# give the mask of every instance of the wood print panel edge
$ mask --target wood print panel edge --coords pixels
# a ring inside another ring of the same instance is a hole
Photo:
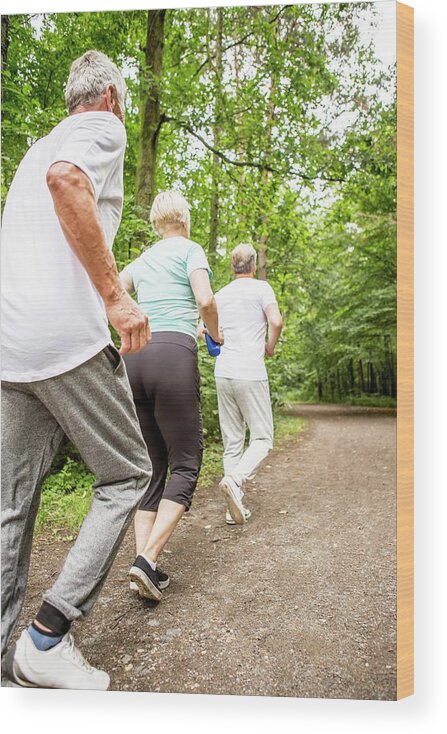
[[[397,223],[398,265],[397,288],[397,313],[398,335],[397,339],[398,373],[397,470],[397,700],[414,693],[414,473],[413,465],[414,461],[414,387],[413,383],[414,345],[413,307],[414,299],[413,277],[414,273],[413,255],[414,239],[413,229],[414,213],[414,156],[413,152],[414,110],[413,92],[414,88],[414,9],[397,2]]]

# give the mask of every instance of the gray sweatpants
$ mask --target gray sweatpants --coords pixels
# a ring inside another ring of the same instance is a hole
[[[259,381],[241,380],[216,377],[216,381],[218,401],[219,419],[224,448],[224,455],[223,459],[225,475],[231,475],[241,488],[245,481],[253,479],[260,464],[273,446],[273,421],[268,381]],[[244,444],[247,425],[250,433],[249,445],[244,453]]]
[[[6,648],[22,608],[28,574],[34,524],[39,505],[42,483],[50,467],[64,434],[76,445],[89,468],[97,476],[91,506],[73,546],[55,583],[44,595],[44,599],[71,621],[86,616],[96,599],[135,510],[151,479],[151,465],[140,430],[124,364],[116,349],[110,345],[75,369],[50,379],[28,383],[2,382],[2,539],[2,654]]]

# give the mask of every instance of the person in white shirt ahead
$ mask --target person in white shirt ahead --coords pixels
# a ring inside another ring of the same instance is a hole
[[[233,249],[231,263],[234,280],[216,293],[219,321],[225,341],[216,360],[215,371],[220,425],[224,447],[224,476],[220,483],[220,488],[226,500],[227,506],[226,520],[228,524],[243,524],[252,514],[243,504],[243,485],[248,480],[253,479],[260,464],[273,446],[273,422],[267,373],[263,356],[273,357],[282,328],[282,319],[273,289],[266,281],[255,279],[256,267],[256,252],[252,246],[243,244]],[[244,451],[245,434],[247,425],[250,435],[248,448]],[[268,333],[266,342],[266,329],[268,325]]]

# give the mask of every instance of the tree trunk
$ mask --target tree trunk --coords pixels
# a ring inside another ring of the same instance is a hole
[[[239,184],[237,193],[238,197],[238,207],[239,215],[234,223],[235,225],[235,232],[236,244],[243,242],[250,241],[249,229],[250,215],[249,216],[250,209],[249,198],[247,197],[246,172],[245,167],[239,168],[238,180]],[[236,99],[241,99],[241,70],[244,65],[244,50],[242,45],[235,45],[233,52],[234,76],[234,88]],[[237,160],[242,161],[246,159],[245,144],[241,134],[243,118],[243,114],[241,110],[236,110],[236,127],[235,148],[237,152]],[[233,34],[233,41],[236,42],[238,38],[236,29]]]
[[[389,381],[389,377],[387,371],[382,369],[381,374],[381,393],[384,397],[389,395],[389,389],[388,385]]]
[[[396,398],[397,396],[396,372],[394,365],[394,355],[392,351],[390,351],[390,394],[392,398]]]
[[[217,17],[216,22],[216,39],[215,72],[216,81],[215,88],[215,103],[213,133],[213,146],[216,150],[220,150],[221,126],[222,102],[222,77],[223,69],[222,48],[223,26],[223,8],[219,6],[216,10]],[[219,187],[221,163],[219,156],[214,153],[212,155],[212,178],[211,191],[210,224],[209,257],[212,268],[216,263],[219,227]]]
[[[6,67],[7,61],[8,50],[10,38],[9,37],[9,16],[3,14],[1,17],[1,101],[3,104],[4,90],[4,78],[3,74]],[[4,116],[4,110],[3,112],[3,118]]]
[[[240,209],[239,221],[242,225],[240,228],[240,234],[245,233],[245,224],[247,221],[248,203],[246,199],[245,184],[246,176],[244,167],[240,168],[239,181]],[[234,46],[234,61],[235,89],[236,97],[240,99],[240,91],[241,87],[240,78],[240,71],[244,61],[243,48],[239,45]],[[237,142],[237,159],[240,161],[244,160],[245,156],[244,146],[239,133],[243,119],[243,113],[239,110],[236,114],[236,121],[238,133]],[[235,31],[233,38],[236,43],[237,35]]]
[[[338,367],[337,368],[336,374],[337,384],[337,390],[338,398],[341,399],[342,395],[342,389],[341,382],[340,371]]]
[[[323,397],[323,388],[321,379],[318,376],[317,386],[318,396],[318,400],[321,401]]]
[[[391,348],[390,340],[390,336],[386,335],[384,338],[385,342],[386,361],[387,367],[387,371],[389,375],[390,390],[389,390],[391,397],[395,398],[397,390],[396,389],[396,377],[394,363],[394,356],[393,352]]]
[[[360,386],[360,390],[362,393],[365,392],[365,385],[363,368],[363,364],[361,359],[359,359],[358,362],[359,382]]]
[[[356,385],[355,383],[355,379],[353,363],[352,357],[348,363],[348,371],[349,379],[350,391],[352,394],[355,390]]]
[[[329,376],[329,385],[331,396],[331,402],[335,402],[335,377],[333,373],[331,372]]]
[[[368,391],[371,395],[372,394],[377,392],[377,386],[375,370],[373,364],[374,363],[369,362],[368,365],[368,380],[369,384],[368,387]]]
[[[155,179],[157,155],[157,147],[160,129],[163,121],[163,117],[160,112],[160,82],[162,72],[165,10],[148,10],[148,17],[145,56],[145,66],[142,76],[142,91],[141,102],[142,120],[139,145],[139,152],[136,176],[136,206],[138,214],[144,219],[148,219],[151,205],[155,196]]]
[[[261,234],[259,243],[258,276],[260,280],[266,280],[267,276],[267,266],[268,256],[267,256],[269,228],[269,208],[271,197],[269,193],[269,185],[271,173],[267,168],[263,168],[261,176],[261,204],[264,208],[261,214]],[[270,79],[268,102],[267,107],[266,124],[264,144],[264,159],[267,165],[269,161],[271,149],[271,139],[276,110],[275,103],[276,90],[277,84],[276,73],[272,72]],[[272,28],[272,45],[276,47],[279,30],[279,18]]]

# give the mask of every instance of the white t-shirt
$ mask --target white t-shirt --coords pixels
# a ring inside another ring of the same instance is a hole
[[[111,341],[103,302],[84,268],[64,237],[46,181],[47,171],[54,162],[63,161],[75,164],[88,176],[93,186],[107,245],[111,249],[121,218],[123,195],[123,160],[126,143],[125,127],[114,114],[109,112],[83,112],[65,118],[45,137],[37,141],[22,159],[11,185],[5,205],[2,226],[2,379],[15,382],[31,382],[59,375],[83,363],[103,349]]]
[[[219,324],[223,331],[225,342],[221,349],[220,355],[216,358],[215,371],[216,377],[257,381],[267,379],[267,373],[264,362],[266,330],[266,321],[265,310],[268,305],[276,303],[276,299],[273,289],[267,282],[251,278],[237,278],[220,290],[215,296],[217,304],[219,317]]]

